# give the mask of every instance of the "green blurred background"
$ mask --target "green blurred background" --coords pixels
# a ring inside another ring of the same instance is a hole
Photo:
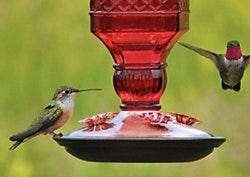
[[[112,79],[113,72],[111,55],[101,42],[90,33],[89,6],[89,0],[35,0],[9,0],[0,0],[0,80],[1,84],[0,91],[0,177],[36,177],[87,176],[117,176],[121,177],[144,176],[163,176],[188,177],[195,176],[212,177],[233,176],[242,177],[250,176],[249,164],[250,156],[249,130],[250,126],[249,116],[250,112],[250,68],[246,71],[242,83],[242,89],[239,93],[221,90],[219,77],[213,63],[177,45],[173,47],[172,51],[168,58],[168,86],[161,100],[163,112],[172,111],[189,114],[203,120],[203,124],[199,125],[198,128],[218,136],[223,136],[227,138],[227,142],[207,157],[201,160],[189,163],[135,164],[109,163],[98,163],[81,161],[70,155],[48,136],[40,136],[25,143],[13,152],[9,152],[8,148],[12,143],[7,139],[10,135],[24,129],[34,117],[50,100],[56,87],[65,84],[80,88],[95,87],[104,89],[101,93],[86,93],[77,97],[74,114],[70,122],[59,131],[65,133],[81,127],[77,121],[81,118],[108,111],[119,111],[119,106],[120,101],[113,90]],[[226,42],[232,39],[238,39],[241,43],[243,53],[250,53],[250,44],[249,40],[250,26],[249,14],[250,0],[220,0],[200,1],[190,0],[190,30],[180,40],[224,54]]]

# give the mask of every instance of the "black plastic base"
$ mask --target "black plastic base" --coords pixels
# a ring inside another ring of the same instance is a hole
[[[212,152],[215,147],[219,147],[226,139],[222,137],[200,138],[157,138],[79,138],[81,139],[64,136],[62,137],[55,137],[54,140],[58,142],[62,146],[71,154],[76,157],[83,160],[99,162],[185,162],[194,161],[202,158],[206,156]]]

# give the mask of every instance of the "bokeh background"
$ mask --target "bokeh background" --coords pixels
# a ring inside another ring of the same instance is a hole
[[[159,163],[148,164],[98,163],[81,161],[70,155],[49,136],[40,136],[25,143],[13,152],[9,152],[8,148],[12,143],[7,139],[10,135],[24,129],[41,109],[47,104],[56,88],[60,85],[69,85],[80,88],[95,87],[104,89],[101,93],[84,93],[77,97],[74,114],[70,122],[59,131],[65,133],[81,127],[77,121],[81,118],[108,111],[119,111],[119,100],[113,89],[112,80],[113,71],[111,55],[101,42],[90,33],[89,6],[89,0],[36,0],[10,1],[0,0],[0,121],[0,177],[27,177],[98,176],[117,176],[121,177],[144,176],[162,176],[189,177],[193,176],[214,177],[230,176],[245,177],[250,176],[249,164],[250,160],[250,148],[249,135],[250,123],[249,119],[250,109],[250,68],[246,71],[242,83],[242,88],[240,92],[226,91],[221,90],[220,80],[213,63],[178,45],[174,46],[168,58],[168,86],[161,100],[163,112],[174,111],[191,115],[203,120],[203,124],[199,125],[198,128],[218,136],[227,137],[227,142],[207,157],[198,161],[187,163]],[[250,22],[249,18],[250,0],[220,0],[200,1],[190,0],[190,30],[180,40],[220,53],[224,53],[226,42],[232,39],[238,39],[241,43],[243,53],[250,53]]]

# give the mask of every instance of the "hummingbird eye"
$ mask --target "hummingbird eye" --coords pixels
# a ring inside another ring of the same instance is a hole
[[[69,94],[70,92],[70,90],[65,90],[64,92],[65,94]]]
[[[226,48],[231,47],[235,46],[236,45],[232,43],[226,46],[228,47]],[[238,45],[237,44],[237,46],[238,46]]]

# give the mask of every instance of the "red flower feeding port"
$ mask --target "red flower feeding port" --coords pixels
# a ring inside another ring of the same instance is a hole
[[[66,150],[73,155],[83,160],[107,162],[184,162],[197,160],[206,156],[212,152],[214,148],[220,146],[226,138],[215,137],[205,132],[190,127],[194,123],[199,123],[199,120],[182,114],[171,113],[167,114],[160,112],[160,99],[167,85],[166,63],[166,59],[172,47],[183,34],[188,31],[189,23],[189,0],[90,0],[91,30],[106,46],[111,53],[115,63],[113,67],[115,69],[113,80],[115,90],[121,100],[121,112],[117,113],[109,112],[81,120],[86,126],[67,135],[54,138],[60,145],[65,146]]]

